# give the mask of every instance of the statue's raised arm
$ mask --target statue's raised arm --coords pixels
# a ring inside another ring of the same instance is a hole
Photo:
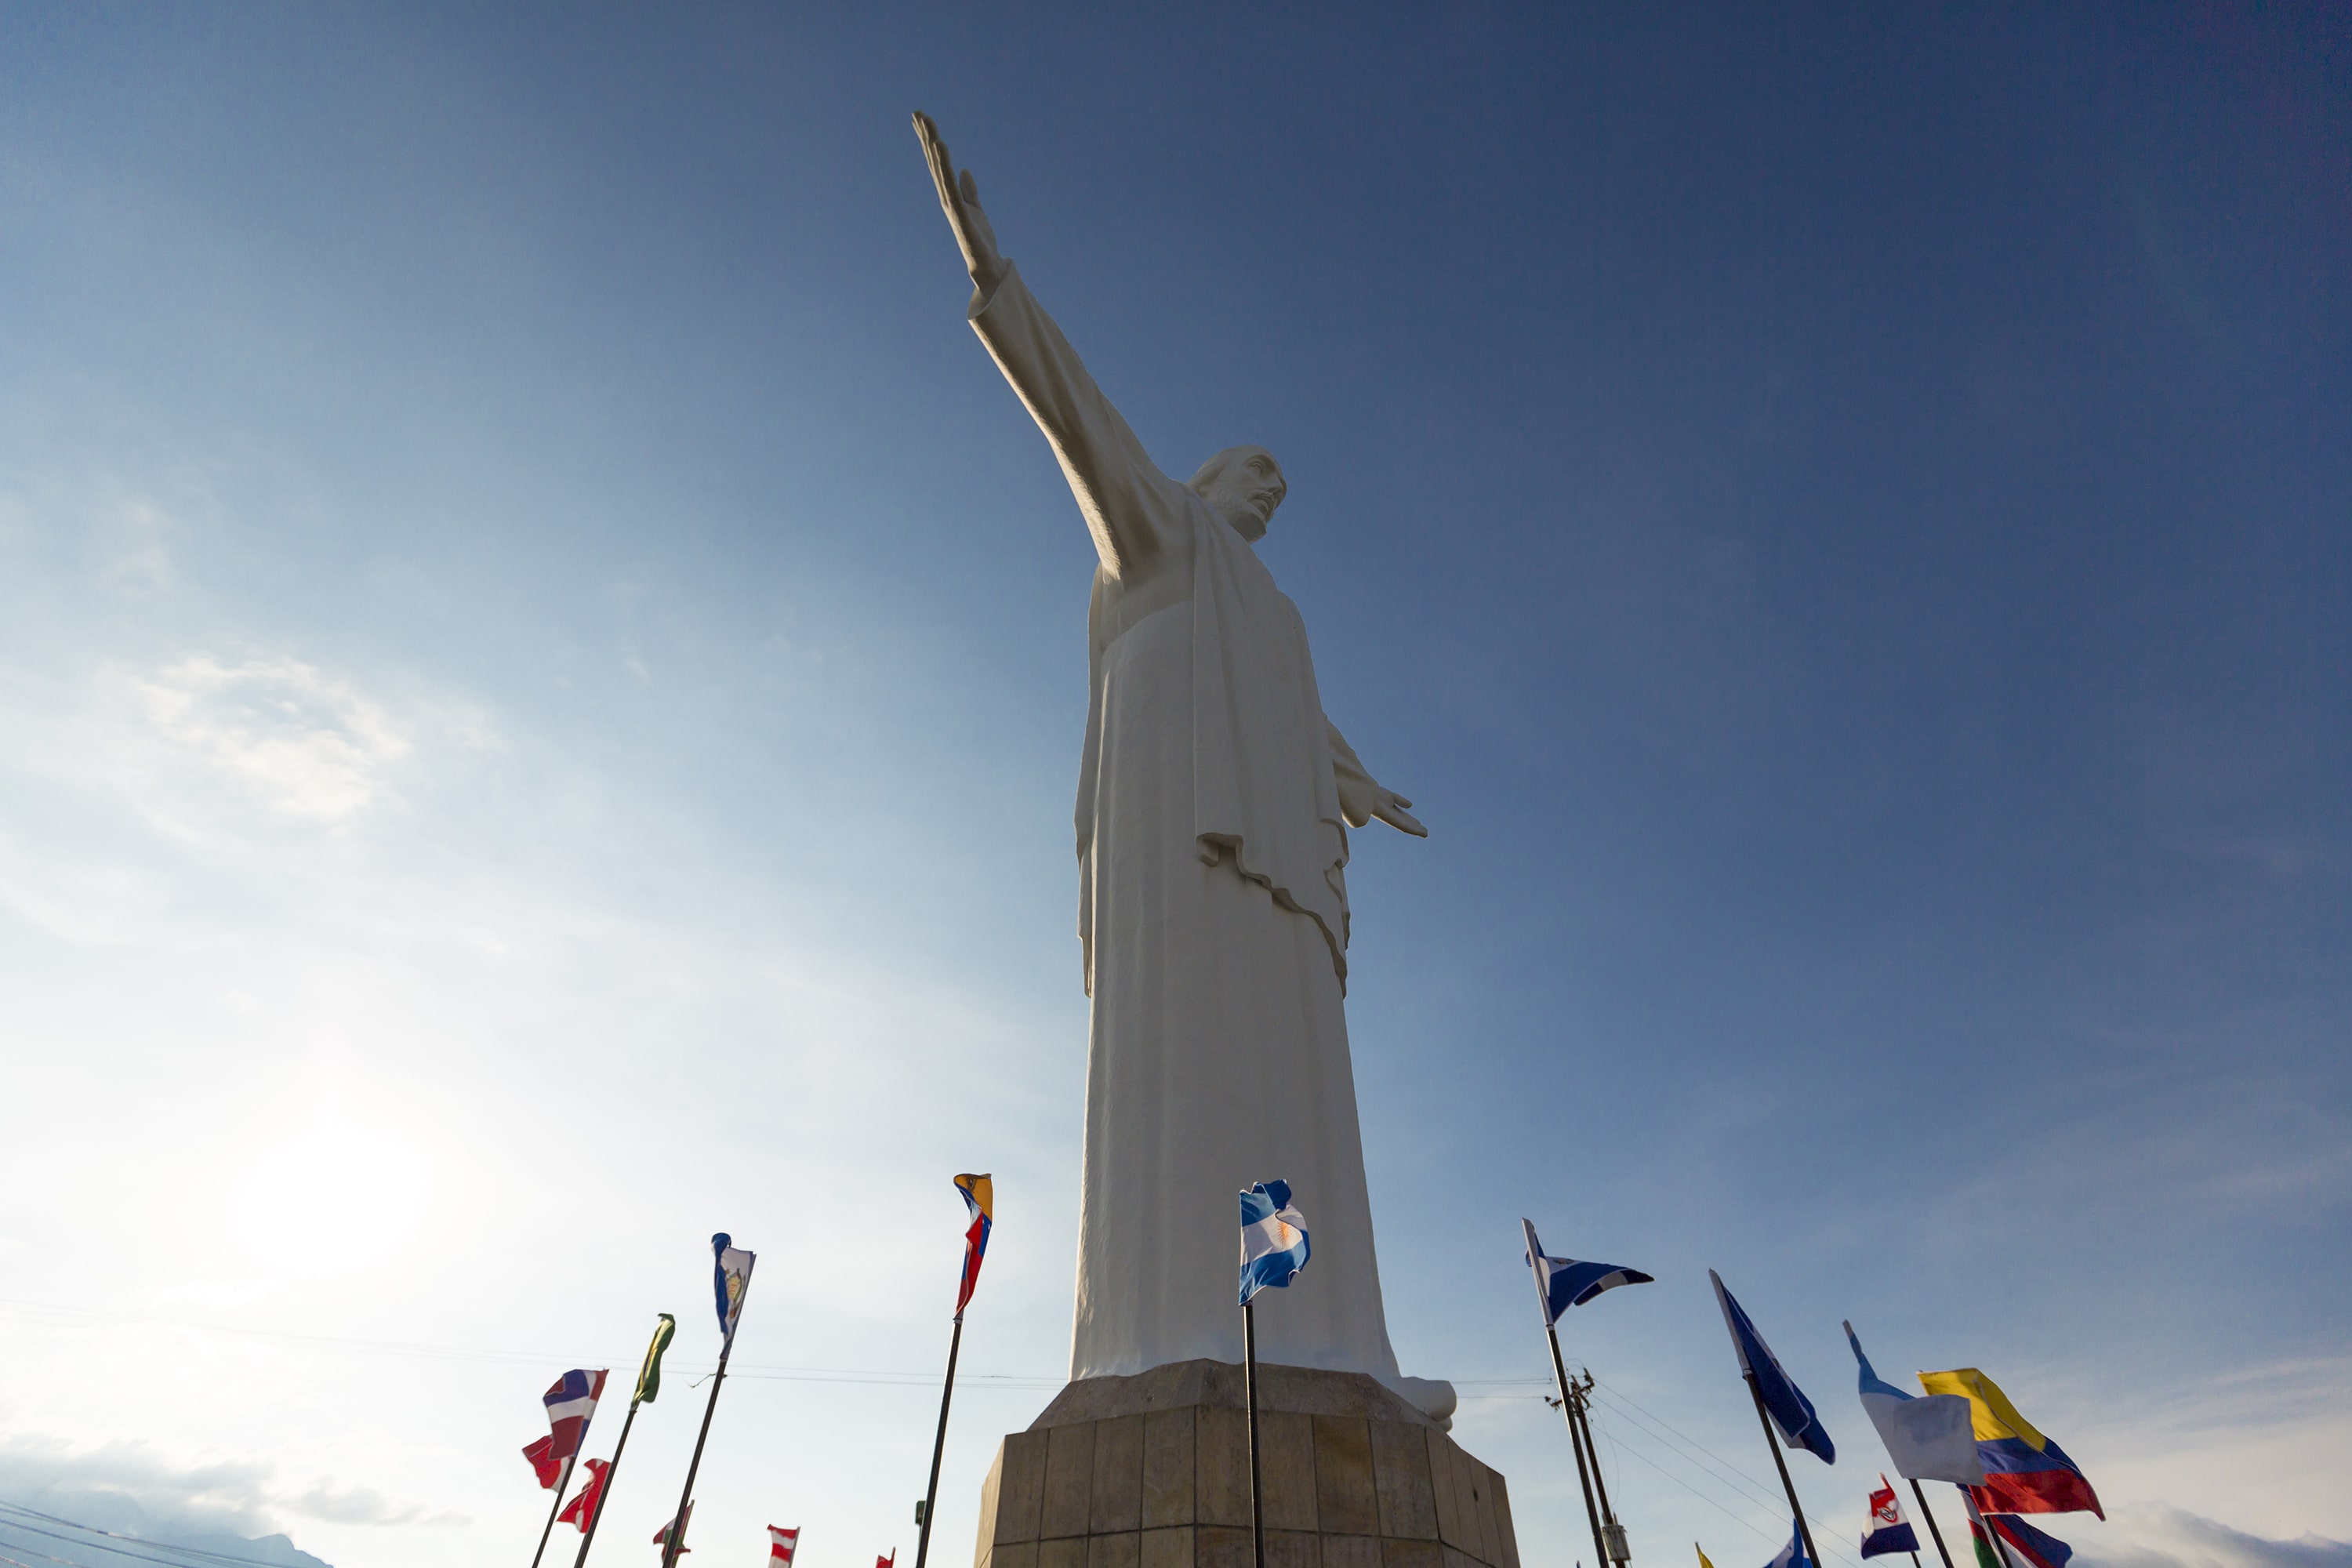
[[[1131,584],[1170,556],[1169,544],[1183,540],[1188,491],[1155,466],[1125,420],[1102,393],[1053,320],[1029,293],[1014,267],[1003,258],[969,170],[958,172],[935,124],[919,110],[913,118],[940,199],[975,287],[969,311],[971,324],[1052,446],[1094,538],[1105,571]]]

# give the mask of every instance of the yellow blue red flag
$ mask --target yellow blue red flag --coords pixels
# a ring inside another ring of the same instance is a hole
[[[960,1322],[968,1303],[973,1294],[992,1226],[992,1179],[989,1173],[966,1173],[956,1175],[953,1182],[966,1204],[971,1220],[965,1236],[966,1245],[954,1318]]]
[[[1977,1368],[1919,1373],[1920,1383],[1930,1395],[1960,1395],[1969,1400],[1978,1454],[1986,1475],[1983,1486],[1968,1489],[1986,1513],[2020,1513],[2089,1511],[2104,1520],[2103,1509],[2085,1475],[2057,1444],[2023,1417],[1992,1380]]]

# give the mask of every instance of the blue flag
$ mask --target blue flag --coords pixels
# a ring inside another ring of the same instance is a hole
[[[1748,1318],[1712,1268],[1708,1271],[1744,1373],[1750,1378],[1775,1426],[1790,1447],[1807,1448],[1826,1463],[1834,1463],[1834,1447],[1811,1402],[1786,1373]]]
[[[1302,1214],[1293,1205],[1291,1190],[1286,1182],[1278,1180],[1256,1184],[1239,1194],[1241,1232],[1240,1302],[1246,1305],[1258,1291],[1268,1287],[1286,1288],[1308,1261],[1309,1245]]]
[[[1792,1522],[1791,1539],[1768,1564],[1766,1568],[1815,1568],[1811,1560],[1804,1551],[1801,1530]]]
[[[1584,1305],[1607,1289],[1622,1285],[1654,1282],[1652,1276],[1628,1268],[1545,1256],[1530,1222],[1523,1218],[1522,1223],[1527,1258],[1533,1271],[1549,1328],[1570,1307]]]

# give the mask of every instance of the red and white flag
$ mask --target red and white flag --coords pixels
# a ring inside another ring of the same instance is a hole
[[[563,1479],[563,1461],[554,1453],[555,1440],[552,1436],[540,1437],[523,1447],[521,1451],[533,1467],[541,1489],[554,1489]]]
[[[877,1555],[877,1568],[895,1568],[895,1558],[896,1552],[895,1546],[892,1552],[887,1558]]]
[[[684,1537],[684,1526],[690,1523],[693,1504],[689,1502],[679,1519],[666,1522],[657,1530],[653,1537],[653,1544],[667,1547],[669,1542],[672,1524],[676,1523],[681,1525],[680,1539]],[[680,1544],[677,1555],[688,1554],[692,1549]]]
[[[587,1532],[593,1519],[605,1484],[610,1464],[604,1459],[590,1458],[584,1461],[590,1476],[581,1491],[566,1504],[558,1516],[559,1521],[572,1523],[583,1534]]]
[[[788,1568],[793,1561],[800,1531],[797,1527],[789,1529],[771,1525],[767,1528],[772,1539],[771,1563],[782,1564]]]

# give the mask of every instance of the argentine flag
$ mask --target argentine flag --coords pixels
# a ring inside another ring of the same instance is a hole
[[[1286,1288],[1309,1259],[1309,1243],[1302,1214],[1293,1205],[1291,1189],[1286,1181],[1276,1180],[1257,1184],[1239,1194],[1241,1233],[1240,1303],[1246,1305],[1259,1290],[1268,1287]]]

